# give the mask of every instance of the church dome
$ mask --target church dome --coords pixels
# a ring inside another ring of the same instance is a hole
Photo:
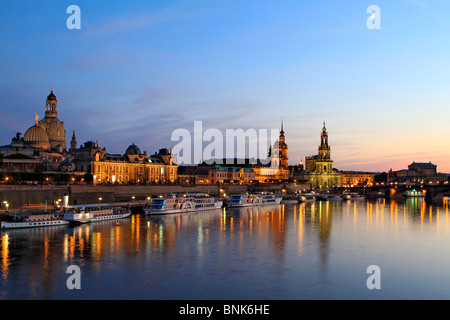
[[[127,155],[140,155],[141,153],[140,149],[133,143],[133,144],[128,147],[125,153]]]
[[[48,95],[47,100],[57,100],[56,97],[53,92],[53,88],[52,87],[51,93]]]
[[[23,139],[24,143],[25,143],[32,146],[39,147],[44,149],[48,149],[50,146],[48,137],[46,132],[44,128],[40,127],[39,125],[35,125],[27,130],[25,134]]]

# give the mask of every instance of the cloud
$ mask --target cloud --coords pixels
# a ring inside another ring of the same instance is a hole
[[[167,22],[195,17],[203,14],[207,11],[202,10],[194,11],[190,11],[180,5],[170,7],[158,10],[148,10],[137,12],[132,12],[113,17],[109,17],[107,21],[102,22],[98,24],[87,24],[86,32],[86,36],[91,37],[105,36],[113,34],[125,33],[129,34],[129,32],[162,24]]]

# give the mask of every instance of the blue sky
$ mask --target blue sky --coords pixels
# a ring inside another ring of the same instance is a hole
[[[268,128],[277,128],[283,118],[291,165],[308,155],[316,154],[323,121],[327,124],[333,160],[336,168],[344,170],[386,171],[404,168],[413,161],[433,161],[441,172],[450,172],[448,129],[450,110],[450,81],[449,1],[394,0],[384,1],[302,1],[229,0],[139,1],[37,1],[5,0],[0,3],[0,144],[8,144],[17,131],[24,133],[34,122],[34,112],[43,117],[46,97],[52,85],[59,102],[59,117],[65,124],[68,143],[74,129],[79,143],[98,140],[110,153],[122,153],[133,142],[151,154],[164,147],[174,147],[170,134],[179,127],[192,131],[194,121],[203,121],[203,128]],[[68,30],[66,8],[73,3],[81,8],[81,30]],[[381,30],[369,30],[366,25],[368,6],[374,4],[381,8]]]

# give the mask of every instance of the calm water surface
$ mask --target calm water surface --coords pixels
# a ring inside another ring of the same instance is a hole
[[[430,206],[418,198],[403,202],[369,201],[364,200],[292,204],[244,209],[231,209],[213,212],[152,217],[137,214],[123,220],[100,222],[74,227],[52,227],[1,232],[0,253],[0,299],[272,299],[450,299],[450,231],[448,205]],[[81,271],[81,290],[69,290],[65,284],[69,276],[66,272],[69,265],[78,265]],[[366,285],[369,275],[366,271],[369,265],[379,265],[381,272],[381,290],[369,290]]]

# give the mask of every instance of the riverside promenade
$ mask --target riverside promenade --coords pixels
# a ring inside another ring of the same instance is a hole
[[[227,195],[235,193],[268,191],[280,193],[284,191],[289,193],[301,190],[309,190],[309,185],[289,183],[281,183],[279,184],[245,185],[222,184],[218,185],[184,185],[180,184],[154,185],[44,185],[4,185],[0,186],[0,212],[5,214],[7,202],[9,212],[20,211],[35,209],[53,208],[57,203],[62,204],[64,196],[68,196],[68,205],[103,203],[139,203],[147,201],[149,197],[162,194],[195,193],[207,193],[213,196],[223,197]]]

